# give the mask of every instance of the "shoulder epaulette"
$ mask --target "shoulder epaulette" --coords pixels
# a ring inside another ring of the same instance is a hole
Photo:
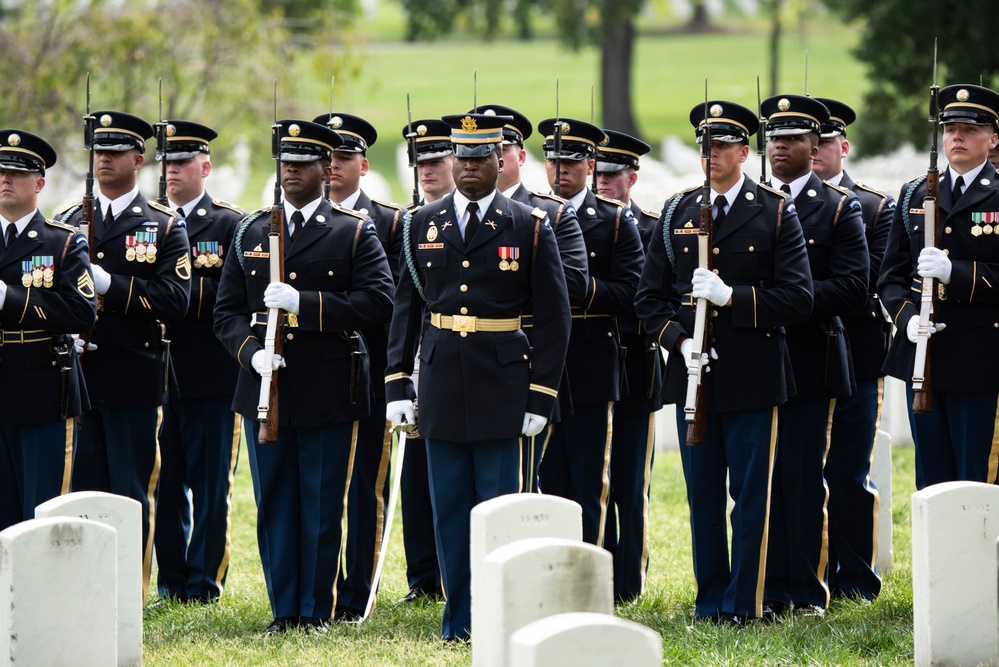
[[[76,203],[57,213],[55,217],[60,219],[65,220],[71,217],[78,211],[82,209],[82,203]]]
[[[532,211],[532,215],[537,218],[542,220],[547,217],[547,213],[541,209],[536,206]]]
[[[177,217],[176,213],[173,210],[154,201],[147,201],[148,205],[152,208],[167,215],[171,218]]]
[[[917,181],[921,182],[926,179],[926,174],[921,174],[908,181],[907,180],[907,184],[911,184],[916,182]]]
[[[833,189],[842,195],[848,197],[854,195],[851,191],[847,189],[833,184],[829,182],[824,180],[823,184]]]
[[[855,184],[855,188],[869,193],[874,194],[884,199],[891,198],[888,194],[877,190],[859,182]]]
[[[75,226],[69,225],[57,220],[51,219],[46,219],[45,221],[48,225],[70,232],[74,233],[78,233],[79,231]]]
[[[361,220],[369,220],[370,216],[364,214],[358,211],[350,209],[345,208],[335,203],[331,202],[333,209]]]
[[[597,200],[601,200],[607,203],[620,207],[625,208],[625,205],[621,201],[603,196],[598,194],[594,194]]]
[[[241,215],[246,215],[246,211],[239,207],[231,203],[218,199],[213,199],[212,203],[216,206],[222,207],[235,212]]]
[[[641,208],[641,211],[644,215],[658,219],[658,218],[660,214],[644,208]]]
[[[378,200],[372,199],[371,201],[376,204],[389,208],[400,211],[405,210],[402,206],[398,204],[389,202],[385,202]]]
[[[778,196],[782,198],[790,198],[790,196],[783,192],[763,183],[757,183],[758,188],[764,191]]]
[[[567,200],[561,198],[551,194],[539,192],[531,191],[530,195],[537,197],[549,200],[562,205],[567,204]]]

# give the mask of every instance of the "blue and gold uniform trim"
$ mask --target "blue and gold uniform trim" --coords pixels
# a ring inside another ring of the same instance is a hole
[[[224,591],[223,580],[227,572],[231,558],[231,549],[232,545],[231,534],[232,500],[234,488],[234,477],[237,464],[242,433],[242,417],[238,414],[234,414],[234,421],[231,444],[230,463],[227,479],[228,487],[226,498],[226,524],[224,553],[214,578],[215,583],[220,593]]]
[[[558,391],[559,390],[532,383],[529,386],[529,391],[534,391],[555,398],[558,396]]]

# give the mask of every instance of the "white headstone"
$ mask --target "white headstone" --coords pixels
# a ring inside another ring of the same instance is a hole
[[[878,538],[875,564],[880,575],[884,577],[891,569],[893,565],[892,520],[892,437],[888,432],[878,430],[874,448],[870,475],[871,479],[878,491]]]
[[[481,503],[471,511],[470,548],[471,599],[472,636],[474,641],[477,631],[477,618],[483,615],[482,604],[489,604],[478,592],[478,575],[482,572],[482,562],[488,554],[499,547],[522,539],[540,537],[557,537],[582,542],[582,511],[579,504],[557,496],[524,493],[504,495]],[[473,651],[473,667],[485,667],[502,664],[483,653]]]
[[[997,562],[996,541],[999,536],[999,486],[973,482],[948,482],[928,487],[912,495],[912,560],[915,667],[942,667],[946,665],[996,665],[999,652],[999,608],[997,604]]]
[[[142,541],[141,504],[133,499],[114,494],[92,491],[82,491],[59,496],[36,506],[36,517],[78,517],[99,522],[115,529],[117,533],[118,613],[118,667],[138,667],[142,665],[142,611],[143,607],[142,574]]]
[[[3,602],[0,606],[0,665],[12,667],[27,665],[42,667],[109,667],[116,664],[116,584],[117,577],[116,535],[114,530],[96,522],[76,518],[60,517],[24,521],[0,532],[0,588],[3,592]]]
[[[613,616],[588,612],[572,612],[552,616],[529,623],[512,634],[508,646],[510,664],[519,667],[605,667],[617,665],[631,667],[658,667],[662,665],[662,639],[656,632],[640,624]]]
[[[473,665],[485,664],[503,667],[512,666],[507,654],[508,641],[513,632],[534,621],[553,615],[567,612],[584,611],[613,615],[613,566],[611,554],[605,550],[579,541],[557,538],[530,538],[499,547],[491,552],[483,561],[479,588],[484,604],[479,606],[480,621],[473,639]]]

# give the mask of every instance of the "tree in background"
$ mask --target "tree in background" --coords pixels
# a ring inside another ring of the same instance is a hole
[[[349,50],[335,40],[343,15],[329,12],[310,21],[307,33],[296,32],[278,7],[263,7],[264,0],[151,0],[125,3],[112,0],[52,0],[47,2],[8,4],[0,20],[0,58],[7,72],[4,95],[0,97],[0,115],[8,124],[39,132],[54,144],[68,165],[85,163],[81,148],[86,74],[91,73],[91,110],[111,108],[131,112],[154,123],[159,114],[159,82],[162,78],[164,117],[182,117],[207,124],[221,131],[219,143],[224,147],[245,133],[254,145],[269,146],[269,126],[273,119],[272,87],[277,79],[281,96],[279,114],[297,113],[294,103],[300,92],[301,77],[295,75],[301,39],[311,39],[308,49],[300,49],[327,71],[352,62]],[[353,0],[338,0],[348,9]]]
[[[407,40],[432,39],[452,31],[461,21],[480,31],[488,38],[493,38],[503,16],[510,15],[513,19],[518,36],[527,39],[533,35],[532,20],[537,13],[554,16],[559,29],[559,39],[575,51],[591,43],[601,48],[600,99],[601,126],[624,132],[634,136],[640,136],[632,106],[631,79],[635,34],[634,19],[647,0],[463,0],[401,0],[407,19]]]
[[[858,59],[868,64],[870,89],[865,96],[862,122],[857,127],[858,144],[869,154],[885,154],[908,142],[921,149],[929,146],[928,91],[932,83],[934,38],[938,39],[938,84],[979,83],[991,87],[999,70],[999,51],[996,47],[995,4],[987,0],[974,0],[953,4],[919,0],[825,0],[826,5],[859,27],[862,37],[854,52]]]

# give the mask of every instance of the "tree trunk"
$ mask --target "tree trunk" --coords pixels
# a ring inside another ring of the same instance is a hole
[[[771,0],[771,24],[769,49],[770,67],[770,91],[769,96],[776,95],[779,87],[778,77],[779,61],[779,47],[782,27],[780,17],[782,0]]]
[[[690,29],[695,30],[704,30],[709,26],[706,4],[704,0],[696,0],[693,4],[693,11],[689,25]]]
[[[598,122],[602,127],[617,130],[638,138],[639,134],[633,111],[631,87],[633,52],[635,32],[631,14],[619,16],[616,21],[605,21],[602,27],[601,76],[601,118]]]

